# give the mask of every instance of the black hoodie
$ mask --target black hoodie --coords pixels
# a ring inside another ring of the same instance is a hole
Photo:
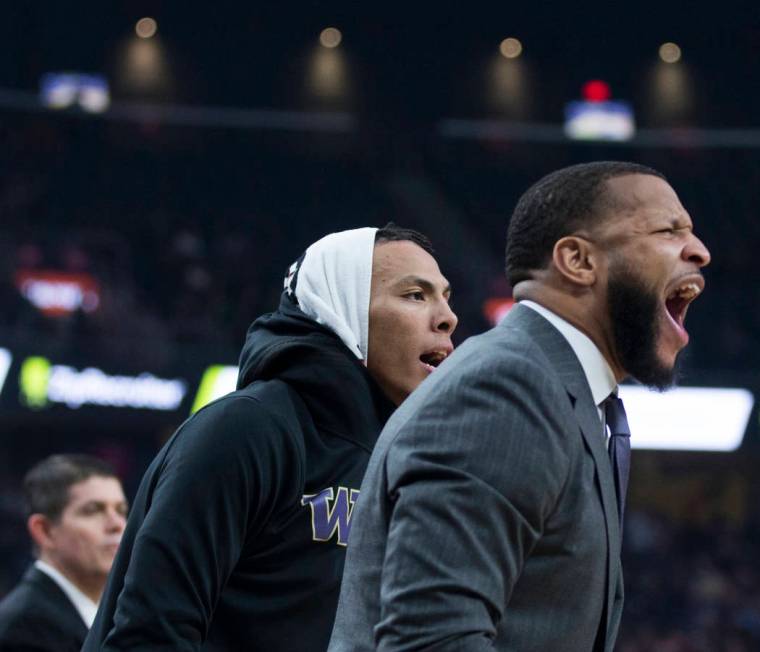
[[[241,356],[238,390],[204,407],[177,430],[147,470],[135,499],[124,536],[84,650],[169,650],[324,651],[327,647],[336,609],[352,507],[377,436],[393,408],[361,363],[332,332],[307,318],[284,293],[278,312],[257,319],[250,328]]]

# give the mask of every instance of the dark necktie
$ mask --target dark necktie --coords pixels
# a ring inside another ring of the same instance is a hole
[[[626,495],[629,478],[631,449],[630,444],[630,438],[631,434],[622,400],[613,394],[604,401],[606,423],[610,431],[610,438],[608,450],[612,469],[616,492],[621,534],[623,529],[623,520]]]

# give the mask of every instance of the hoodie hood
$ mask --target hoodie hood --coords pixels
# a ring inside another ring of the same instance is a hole
[[[377,229],[373,227],[364,227],[329,234],[309,246],[302,257],[291,266],[284,285],[290,295],[295,295],[297,304],[304,313],[318,323],[326,326],[340,338],[346,346],[358,359],[366,360],[368,345],[368,324],[374,243]]]
[[[318,429],[358,441],[370,451],[383,425],[395,407],[384,395],[363,364],[334,332],[310,318],[296,304],[287,289],[282,296],[278,310],[256,319],[249,329],[239,362],[240,369],[237,388],[241,389],[256,381],[280,380],[292,387],[304,401]]]

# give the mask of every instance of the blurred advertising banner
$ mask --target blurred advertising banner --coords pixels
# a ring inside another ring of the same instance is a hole
[[[40,356],[29,356],[22,361],[19,376],[19,391],[21,403],[32,409],[43,409],[54,403],[61,404],[75,410],[85,405],[106,407],[169,411],[177,411],[187,391],[187,381],[180,379],[167,379],[158,377],[146,371],[134,376],[119,374],[109,374],[94,366],[78,369],[70,365],[54,364],[47,358]]]
[[[90,275],[85,273],[75,273],[63,271],[34,269],[32,270],[19,270],[15,276],[16,287],[26,299],[44,314],[50,317],[58,317],[67,315],[79,310],[90,312],[96,310],[100,303],[100,290],[98,282]]]
[[[624,385],[620,387],[620,396],[624,400],[632,432],[632,447],[642,449],[729,452],[737,449],[741,444],[748,426],[755,400],[752,391],[741,388],[681,387],[662,393],[638,386]],[[239,367],[215,365],[206,369],[191,410],[196,411],[213,400],[235,390]],[[496,313],[500,312],[507,306],[494,304],[493,308]]]
[[[180,355],[177,363],[168,367],[137,369],[125,358],[120,365],[105,360],[59,357],[50,352],[16,351],[0,342],[0,424],[6,416],[29,423],[35,419],[52,416],[72,423],[79,418],[102,420],[104,427],[130,414],[147,425],[178,424],[207,404],[236,389],[238,366],[204,362],[202,356]],[[752,390],[739,387],[681,387],[662,393],[635,385],[620,385],[620,396],[624,400],[632,432],[632,448],[685,451],[729,452],[740,448],[748,432],[756,438],[756,430],[750,427],[756,399]]]
[[[63,431],[69,431],[78,424],[101,424],[104,431],[125,429],[127,421],[135,434],[155,432],[156,427],[175,427],[187,418],[201,385],[206,366],[205,362],[180,351],[175,362],[143,366],[116,351],[93,355],[82,352],[72,353],[56,352],[55,347],[41,343],[36,350],[29,346],[15,348],[0,341],[0,431],[3,423],[26,424],[33,430],[36,424],[59,424]]]

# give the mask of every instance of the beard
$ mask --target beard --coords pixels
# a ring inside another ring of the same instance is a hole
[[[660,331],[660,322],[657,315],[661,308],[659,295],[655,290],[649,287],[629,269],[619,266],[610,270],[608,286],[608,307],[613,333],[613,341],[617,355],[624,369],[635,379],[641,383],[659,391],[663,391],[674,385],[678,376],[680,351],[672,367],[661,362],[657,354],[657,347]]]

